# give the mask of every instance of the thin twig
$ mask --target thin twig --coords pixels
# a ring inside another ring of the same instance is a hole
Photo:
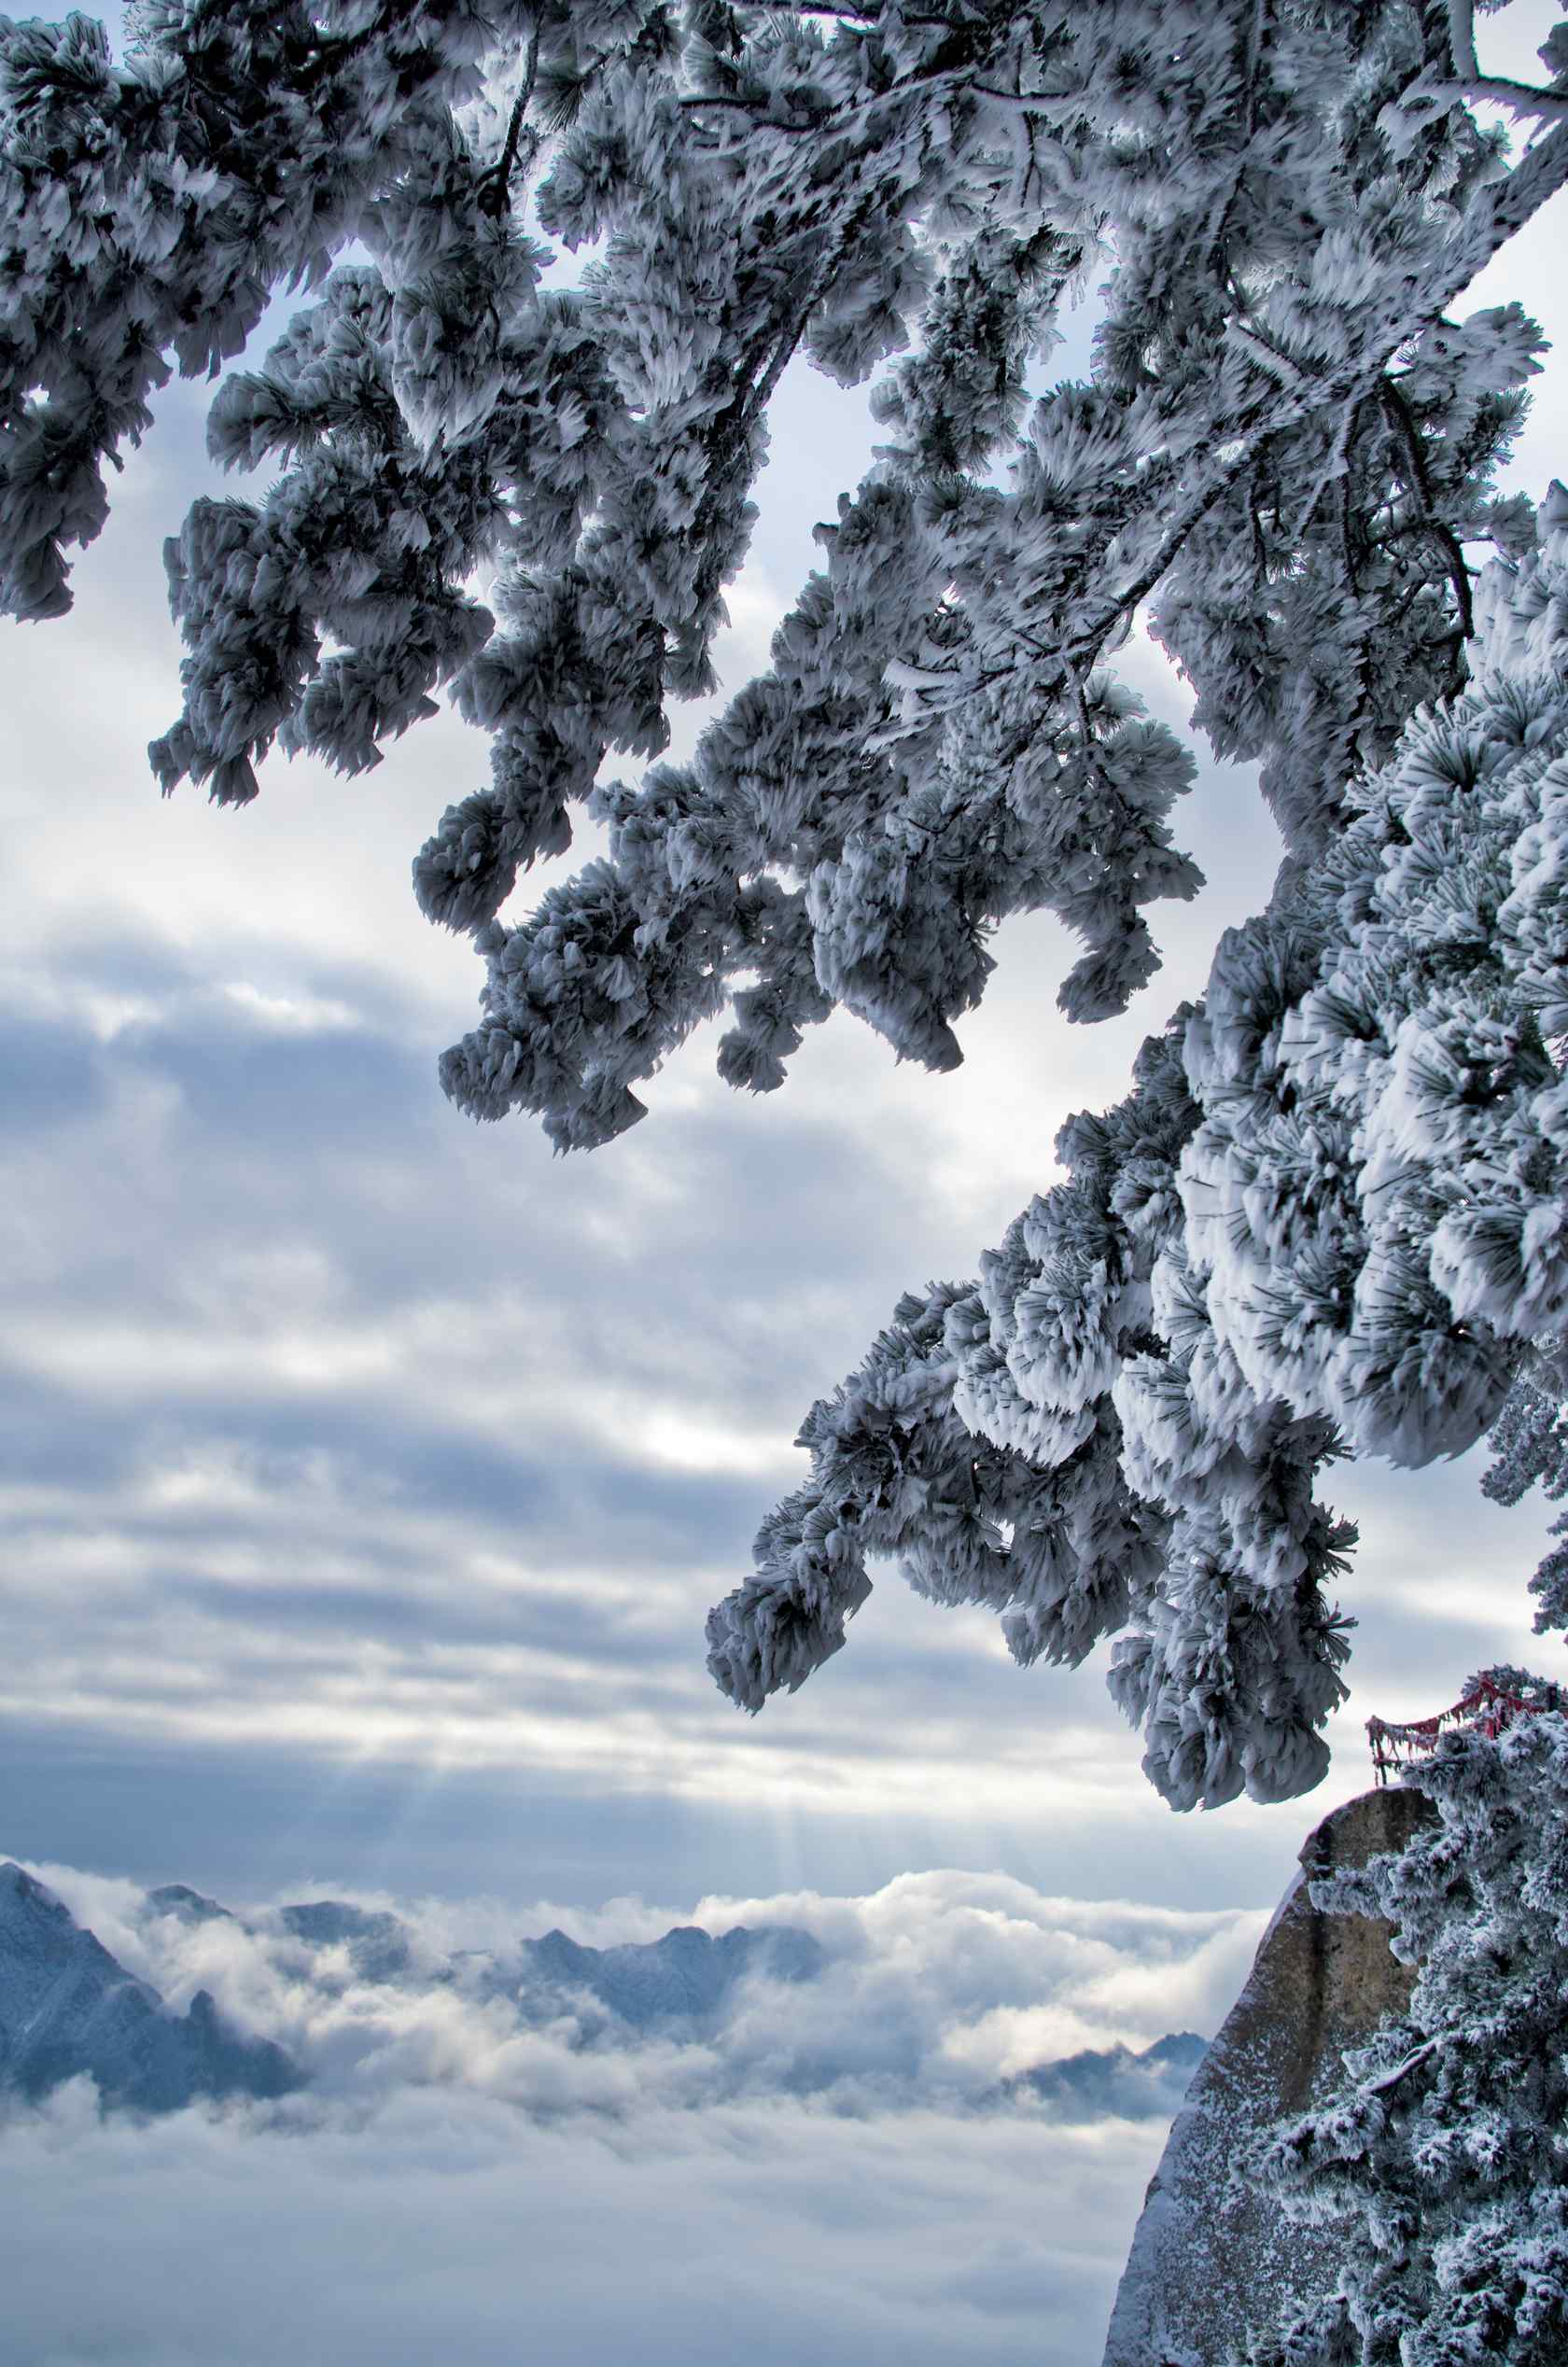
[[[1470,78],[1477,77],[1479,72],[1474,42],[1473,0],[1448,0],[1450,49],[1456,71],[1461,77]]]
[[[1389,2093],[1438,2049],[1443,2042],[1442,2035],[1435,2035],[1417,2048],[1399,2065],[1368,2084],[1366,2094],[1380,2095]]]
[[[501,155],[497,161],[478,176],[476,183],[477,202],[482,211],[498,219],[508,203],[511,175],[516,163],[523,128],[535,86],[539,54],[539,36],[537,31],[530,35],[523,83],[513,106]]]
[[[1437,85],[1433,95],[1444,100],[1491,100],[1518,113],[1547,117],[1568,117],[1568,92],[1544,89],[1505,77],[1477,75],[1459,82]]]

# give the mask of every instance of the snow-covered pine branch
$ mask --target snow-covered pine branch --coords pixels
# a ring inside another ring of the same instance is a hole
[[[696,1025],[727,1012],[718,1065],[732,1085],[773,1090],[807,1027],[843,1004],[930,1068],[950,1068],[1005,915],[1048,908],[1083,941],[1059,999],[1078,1020],[1119,1011],[1157,965],[1144,910],[1197,884],[1170,831],[1192,760],[1106,669],[1142,604],[1197,691],[1197,721],[1221,755],[1255,760],[1291,854],[1275,904],[1222,947],[1205,1002],[1149,1047],[1128,1102],[1063,1136],[1069,1180],[1023,1216],[973,1285],[906,1300],[860,1375],[808,1423],[812,1480],[763,1532],[759,1576],[715,1618],[714,1666],[749,1705],[837,1647],[873,1551],[897,1551],[928,1593],[996,1604],[1020,1658],[1072,1659],[1118,1632],[1113,1689],[1145,1731],[1150,1773],[1176,1802],[1290,1794],[1315,1780],[1345,1645],[1328,1593],[1350,1535],[1313,1498],[1314,1473],[1343,1445],[1420,1460],[1478,1436],[1517,1382],[1550,1395],[1561,1369],[1555,1040],[1568,1029],[1555,898],[1561,522],[1493,493],[1541,341],[1518,305],[1451,317],[1477,269],[1568,179],[1568,124],[1549,127],[1517,164],[1465,104],[1477,77],[1468,7],[1251,0],[754,8],[717,0],[145,1],[124,62],[90,20],[0,25],[0,597],[25,618],[68,606],[66,554],[103,524],[104,479],[169,369],[222,371],[282,286],[313,297],[265,361],[219,385],[209,431],[219,460],[277,469],[257,498],[197,502],[167,557],[187,646],[184,709],[152,753],[161,781],[243,802],[274,745],[361,770],[447,691],[491,742],[491,780],[451,806],[414,864],[425,911],[472,936],[487,969],[483,1023],[443,1059],[447,1091],[476,1116],[535,1112],[563,1149],[606,1142],[643,1113],[637,1089]],[[607,780],[607,757],[660,758],[674,701],[707,693],[724,586],[744,561],[770,395],[792,355],[871,393],[887,442],[819,537],[822,564],[689,763]],[[1026,392],[1067,291],[1114,258],[1089,382]],[[570,846],[574,805],[607,826],[609,849],[516,921],[501,915],[524,868]],[[549,287],[536,229],[588,259],[575,287]],[[1515,574],[1473,587],[1466,547],[1488,536]]]
[[[1068,1179],[1023,1212],[973,1282],[906,1301],[862,1366],[805,1423],[813,1477],[758,1534],[759,1572],[709,1619],[710,1662],[721,1684],[748,1708],[835,1647],[863,1591],[866,1555],[895,1554],[921,1592],[997,1607],[1015,1657],[1075,1661],[1113,1635],[1112,1692],[1145,1735],[1145,1771],[1176,1807],[1289,1795],[1315,1783],[1327,1760],[1318,1730],[1340,1698],[1345,1639],[1328,1592],[1354,1534],[1313,1496],[1317,1471],[1347,1450],[1414,1465],[1469,1448],[1519,1388],[1502,1442],[1515,1492],[1568,1469],[1556,1422],[1568,1331],[1568,1083],[1550,1049],[1568,1024],[1568,494],[1556,487],[1537,518],[1538,549],[1481,575],[1466,691],[1414,715],[1383,767],[1348,785],[1346,820],[1312,863],[1290,868],[1267,912],[1222,939],[1203,1000],[1144,1046],[1135,1092],[1116,1109],[1071,1120],[1056,1145]],[[1568,1590],[1555,1560],[1542,1576],[1543,1624],[1564,1625]]]
[[[5,287],[4,594],[17,614],[52,615],[67,603],[65,551],[102,524],[102,464],[147,425],[147,397],[169,368],[219,365],[290,279],[321,291],[264,367],[220,388],[211,435],[220,459],[283,464],[259,500],[198,503],[170,554],[173,600],[189,645],[184,712],[153,753],[161,778],[244,800],[274,743],[362,769],[446,687],[493,742],[492,783],[454,805],[415,866],[427,911],[474,934],[488,969],[485,1020],[444,1062],[447,1089],[478,1115],[533,1109],[563,1147],[602,1141],[641,1113],[636,1088],[699,1020],[730,1007],[721,1071],[753,1089],[775,1086],[802,1029],[840,1001],[931,1066],[958,1057],[951,1024],[984,990],[987,932],[1007,912],[1053,908],[1085,942],[1061,999],[1077,1018],[1119,1009],[1156,963],[1142,907],[1196,883],[1169,833],[1185,756],[1111,691],[1085,742],[1083,692],[1147,595],[1222,749],[1256,756],[1293,845],[1309,851],[1334,827],[1338,785],[1454,676],[1451,522],[1478,515],[1533,358],[1523,320],[1445,327],[1444,312],[1485,255],[1568,167],[1549,135],[1512,175],[1462,105],[1432,95],[1457,64],[1442,12],[1112,0],[1104,7],[773,9],[630,1],[223,8],[155,0],[123,64],[87,20],[8,28],[0,46],[0,196],[18,265]],[[889,445],[833,528],[768,676],[743,691],[680,772],[597,788],[606,755],[658,756],[673,700],[711,690],[708,651],[748,537],[768,395],[792,352],[853,384],[910,347],[874,395]],[[1093,381],[1028,404],[1023,377],[1085,257],[1113,251],[1117,265]],[[609,822],[609,854],[515,928],[497,919],[523,867],[568,845],[574,805]],[[951,686],[894,736],[890,669],[934,665]],[[531,219],[595,259],[575,289],[546,288]],[[1430,487],[1419,492],[1380,389],[1416,370],[1410,413]],[[373,259],[329,269],[354,237]]]

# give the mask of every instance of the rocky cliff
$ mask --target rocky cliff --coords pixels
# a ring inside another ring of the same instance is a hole
[[[1282,2304],[1325,2289],[1335,2266],[1328,2238],[1281,2220],[1276,2206],[1243,2188],[1231,2192],[1228,2172],[1241,2144],[1279,2117],[1301,2110],[1331,2083],[1344,2048],[1358,2043],[1384,2015],[1404,2006],[1412,1976],[1389,1952],[1389,1926],[1371,1918],[1322,1915],[1310,1903],[1309,1881],[1403,1845],[1430,1808],[1417,1791],[1371,1790],[1336,1811],[1310,1834],[1301,1852],[1301,1869],[1261,1943],[1249,1980],[1193,2080],[1150,2186],[1113,2313],[1102,2367],[1218,2367],[1242,2326],[1267,2322]]]

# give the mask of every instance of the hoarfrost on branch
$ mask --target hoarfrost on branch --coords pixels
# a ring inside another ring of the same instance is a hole
[[[1112,1684],[1174,1805],[1287,1797],[1318,1780],[1346,1642],[1329,1593],[1352,1535],[1314,1496],[1320,1468],[1347,1450],[1420,1463],[1504,1426],[1499,1491],[1562,1478],[1564,1240],[1568,495],[1532,508],[1494,491],[1542,341],[1518,304],[1463,313],[1474,274],[1568,179],[1568,27],[1547,42],[1538,86],[1481,77],[1465,1],[1105,0],[1094,7],[926,0],[738,7],[715,0],[320,0],[311,7],[144,0],[123,61],[90,19],[0,23],[0,597],[21,619],[69,607],[68,555],[104,523],[105,480],[171,369],[222,374],[281,286],[309,298],[263,364],[222,378],[208,431],[219,461],[275,469],[256,499],[198,500],[166,556],[186,655],[183,708],[151,753],[161,781],[243,803],[274,745],[360,771],[447,693],[491,741],[491,779],[447,811],[413,867],[424,910],[471,938],[485,966],[483,1021],[442,1062],[447,1092],[477,1117],[533,1112],[563,1150],[605,1143],[643,1114],[637,1089],[694,1027],[726,1014],[718,1065],[732,1085],[774,1090],[806,1029],[842,1004],[927,1067],[950,1068],[1004,916],[1049,908],[1083,944],[1058,997],[1069,1020],[1117,1012],[1157,966],[1145,909],[1198,883],[1172,832],[1192,758],[1114,675],[1114,654],[1141,613],[1194,686],[1197,722],[1220,755],[1255,761],[1289,852],[1268,910],[1221,943],[1205,996],[1146,1044],[1127,1099],[1063,1131],[1064,1181],[1027,1209],[973,1282],[906,1297],[861,1369],[806,1420],[812,1477],[763,1527],[756,1574],[711,1617],[711,1666],[748,1708],[833,1652],[886,1552],[934,1600],[993,1604],[1017,1658],[1072,1660],[1116,1634]],[[771,395],[795,355],[870,395],[886,440],[773,642],[771,669],[732,698],[684,765],[663,763],[672,702],[713,692],[710,648],[747,545]],[[1025,382],[1066,296],[1113,260],[1091,375],[1030,400]],[[501,917],[524,870],[570,846],[574,806],[608,828],[608,849],[517,921]],[[1543,1619],[1568,1620],[1568,1549],[1539,1578]],[[1533,136],[1519,157],[1472,110],[1500,101]],[[573,286],[547,284],[548,240],[586,259]]]

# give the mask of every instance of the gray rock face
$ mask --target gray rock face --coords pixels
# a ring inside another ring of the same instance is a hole
[[[245,2038],[224,2024],[208,1992],[198,1992],[183,2016],[172,2011],[152,1986],[132,1976],[45,1884],[11,1862],[0,1867],[0,2087],[36,2101],[63,2081],[85,2073],[95,2081],[105,2103],[155,2112],[178,2108],[199,2096],[275,2098],[301,2084],[287,2055],[271,2041]]]
[[[696,1927],[682,1926],[651,1943],[633,1943],[601,1950],[576,1943],[557,1929],[524,1945],[521,1969],[523,1993],[587,1993],[619,2019],[637,2030],[667,2024],[704,2024],[715,2019],[738,1983],[750,1973],[790,1982],[815,1979],[827,1960],[823,1949],[810,1934],[791,1926],[735,1927],[716,1939]]]
[[[1241,2146],[1277,2118],[1303,2110],[1333,2083],[1344,2048],[1360,2043],[1384,2016],[1406,2004],[1414,1975],[1389,1952],[1390,1926],[1374,1918],[1321,1915],[1311,1905],[1307,1882],[1404,1845],[1431,1809],[1419,1792],[1388,1788],[1366,1793],[1333,1813],[1311,1834],[1301,1851],[1302,1869],[1260,1945],[1249,1980],[1193,2080],[1150,2187],[1113,2312],[1102,2367],[1219,2367],[1243,2327],[1268,2323],[1280,2307],[1327,2290],[1336,2266],[1329,2236],[1282,2220],[1277,2209],[1245,2189],[1230,2192],[1228,2171]]]

